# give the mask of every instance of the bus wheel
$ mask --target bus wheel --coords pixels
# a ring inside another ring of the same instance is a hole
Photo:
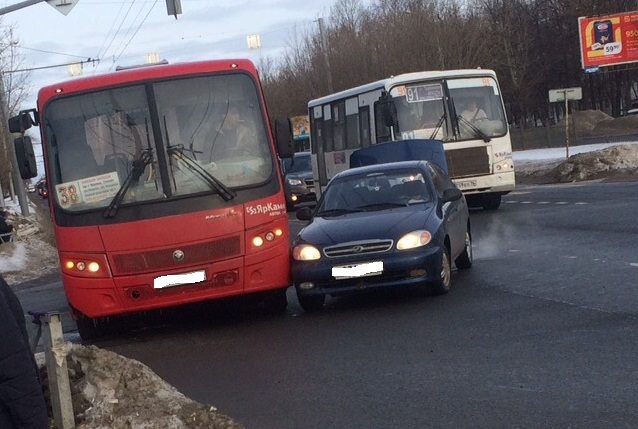
[[[78,315],[78,318],[76,320],[77,329],[81,339],[86,341],[94,339],[100,336],[102,332],[98,323],[98,320],[90,318],[84,315]]]
[[[297,291],[297,297],[300,305],[304,311],[309,313],[313,312],[317,312],[323,309],[325,301],[325,295],[305,295]]]
[[[264,300],[264,305],[267,312],[273,314],[280,314],[286,311],[288,303],[286,294],[287,288],[283,288],[285,289],[281,289],[267,293]]]
[[[439,278],[432,284],[432,289],[433,293],[437,295],[441,295],[445,294],[449,292],[451,288],[451,262],[448,249],[444,247],[442,256],[441,265],[441,269]]]
[[[491,193],[487,193],[482,196],[483,204],[482,203],[484,210],[495,210],[499,208],[501,201],[501,194]]]

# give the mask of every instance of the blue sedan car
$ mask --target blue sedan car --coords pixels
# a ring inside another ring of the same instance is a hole
[[[472,240],[468,207],[464,196],[439,166],[433,162],[422,160],[396,162],[353,168],[339,173],[330,181],[314,211],[307,207],[297,211],[297,219],[310,221],[300,232],[293,242],[292,277],[300,305],[306,311],[316,311],[322,309],[327,295],[347,294],[366,289],[407,285],[422,285],[438,295],[450,291],[452,262],[461,270],[472,267]]]

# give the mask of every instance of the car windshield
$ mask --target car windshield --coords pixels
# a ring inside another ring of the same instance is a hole
[[[421,171],[403,169],[362,175],[348,176],[341,178],[337,178],[328,185],[317,211],[317,216],[332,216],[352,212],[384,210],[399,207],[404,207],[415,204],[421,204],[432,201],[432,194]]]
[[[311,154],[304,154],[302,155],[296,155],[293,159],[292,165],[288,168],[287,173],[295,173],[312,171],[311,162]]]

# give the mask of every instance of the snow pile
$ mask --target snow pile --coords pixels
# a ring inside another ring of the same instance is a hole
[[[244,427],[218,411],[214,407],[198,403],[188,398],[160,378],[145,365],[136,360],[128,359],[115,353],[92,346],[73,344],[67,357],[67,362],[77,429],[240,429]]]
[[[624,173],[630,175],[634,175],[638,174],[638,151],[635,145],[617,145],[598,151],[578,154],[570,156],[567,160],[555,167],[550,173],[555,180],[561,183],[596,179],[604,176],[608,176],[608,173]]]

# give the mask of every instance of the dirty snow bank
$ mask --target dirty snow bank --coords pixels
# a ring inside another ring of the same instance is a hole
[[[77,429],[240,429],[244,427],[218,411],[215,407],[198,403],[188,398],[160,378],[150,369],[140,362],[94,346],[86,346],[67,343],[69,347],[67,362]]]

